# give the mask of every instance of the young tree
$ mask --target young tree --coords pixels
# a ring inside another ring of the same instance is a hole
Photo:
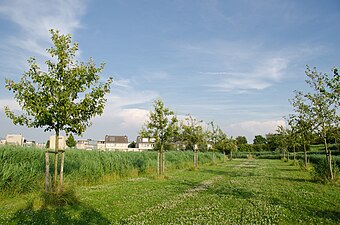
[[[140,134],[143,137],[155,138],[155,144],[159,146],[158,151],[158,175],[163,176],[164,174],[164,148],[165,144],[169,142],[174,137],[178,130],[178,122],[177,118],[174,114],[174,112],[169,109],[164,107],[164,102],[160,99],[158,99],[153,102],[154,111],[150,111],[149,118],[141,129]]]
[[[217,125],[216,129],[215,127],[212,127],[214,132],[211,133],[213,134],[212,138],[214,138],[214,142],[213,149],[218,151],[224,154],[224,155],[226,159],[226,154],[229,153],[230,155],[231,160],[233,156],[233,152],[237,151],[237,149],[236,140],[231,137],[232,138],[228,138],[225,132],[223,132]]]
[[[66,145],[70,148],[74,148],[75,147],[77,143],[72,134],[72,132],[67,139],[66,141]]]
[[[100,77],[104,67],[103,63],[97,68],[92,58],[86,63],[76,61],[75,58],[78,47],[78,43],[71,43],[71,36],[59,34],[59,31],[50,30],[54,46],[46,50],[54,60],[46,60],[47,68],[47,72],[42,71],[33,57],[28,60],[29,66],[29,70],[24,73],[20,81],[16,83],[12,80],[6,80],[6,88],[14,93],[16,99],[25,113],[21,115],[16,115],[7,107],[5,107],[6,115],[13,120],[14,124],[25,125],[29,127],[44,127],[46,131],[54,131],[56,136],[55,147],[55,153],[54,174],[53,178],[55,191],[58,191],[57,183],[58,169],[58,155],[59,149],[58,142],[60,132],[73,133],[79,135],[83,133],[87,127],[91,125],[90,119],[97,115],[102,115],[106,100],[104,97],[110,90],[110,85],[112,80],[111,76],[106,83],[99,83]],[[62,151],[62,159],[60,173],[60,190],[62,190],[64,153]],[[48,168],[46,168],[46,191],[48,191]],[[47,154],[46,160],[48,160]]]
[[[294,98],[289,100],[291,104],[293,107],[294,113],[289,115],[288,123],[289,125],[292,129],[293,136],[295,137],[296,142],[302,141],[304,152],[304,160],[305,168],[307,165],[307,145],[309,145],[312,137],[313,130],[313,126],[312,113],[311,108],[307,101],[302,92],[296,91],[295,92],[295,96]]]
[[[285,160],[286,156],[286,152],[287,154],[287,158],[289,161],[289,153],[288,149],[289,139],[289,130],[281,125],[279,125],[276,131],[277,133],[278,148],[283,151],[284,156],[283,157]]]
[[[194,118],[189,114],[185,119],[185,123],[183,120],[181,123],[181,134],[182,140],[190,149],[194,151],[194,167],[197,168],[198,166],[198,153],[199,147],[203,147],[201,144],[205,138],[206,134],[203,129],[202,124],[203,120],[198,120]]]
[[[329,177],[332,181],[334,178],[332,163],[332,158],[331,151],[328,147],[328,140],[330,132],[329,131],[339,124],[339,116],[337,113],[337,109],[339,105],[339,96],[337,92],[339,89],[339,83],[338,78],[334,77],[335,78],[331,78],[326,74],[318,73],[316,69],[312,70],[307,66],[306,72],[307,78],[306,82],[313,91],[305,94],[305,98],[309,100],[311,104],[312,119],[315,128],[315,132],[323,139],[325,150],[326,159],[328,164],[328,169]]]
[[[261,135],[256,135],[254,139],[253,140],[253,147],[254,151],[264,151],[268,150],[268,147],[267,142],[268,144],[266,137],[264,137]]]
[[[209,141],[210,141],[212,145],[212,149],[211,149],[213,153],[213,163],[215,163],[215,155],[216,145],[218,140],[219,130],[220,130],[219,126],[215,126],[214,122],[212,121],[207,124],[211,125],[211,129],[208,133],[210,137],[209,136]]]

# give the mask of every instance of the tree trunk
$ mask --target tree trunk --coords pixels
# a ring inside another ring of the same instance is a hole
[[[65,151],[63,151],[62,154],[61,162],[60,175],[60,186],[59,191],[62,192],[63,190],[63,171],[64,165]]]
[[[294,162],[296,161],[296,145],[294,143],[293,148],[294,154],[293,152],[294,156],[293,154]]]
[[[53,178],[54,184],[54,189],[56,193],[58,190],[57,184],[58,168],[58,158],[59,142],[59,130],[56,130],[55,141],[55,152],[54,169],[54,174]]]
[[[194,168],[197,169],[198,167],[198,147],[195,143],[193,146],[194,152]]]
[[[163,176],[164,174],[164,155],[163,144],[160,145],[160,150],[158,156],[159,154],[158,161],[158,174],[159,176]]]
[[[46,151],[45,152],[45,192],[48,193],[49,189],[49,154],[48,150]]]
[[[198,167],[198,151],[196,150],[194,150],[194,166],[196,170]]]
[[[331,151],[329,150],[328,149],[327,141],[325,137],[324,139],[324,145],[325,147],[326,157],[329,169],[330,177],[331,180],[335,179],[334,178],[333,174],[332,161]]]
[[[233,158],[233,152],[231,150],[230,155],[230,160],[234,159]]]
[[[157,154],[157,175],[160,175],[160,151],[158,151]]]

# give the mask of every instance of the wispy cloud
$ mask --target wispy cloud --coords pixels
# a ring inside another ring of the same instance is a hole
[[[248,140],[248,143],[252,143],[252,137],[253,139],[255,135],[262,135],[264,136],[269,133],[275,133],[279,125],[286,127],[286,122],[283,120],[273,120],[257,121],[253,120],[251,121],[245,121],[228,125],[224,127],[223,128],[227,130],[227,134],[229,134],[234,136],[243,135],[241,136],[246,136]]]
[[[11,0],[5,0],[0,6],[0,14],[6,17],[9,21],[18,25],[21,30],[18,35],[16,35],[9,37],[9,43],[13,46],[42,55],[46,54],[44,45],[50,38],[49,29],[57,29],[64,33],[73,33],[76,29],[81,27],[81,22],[80,20],[85,10],[85,6],[84,1],[78,0],[60,0],[56,1],[50,0],[37,0],[32,3],[31,1]]]
[[[56,29],[65,34],[73,34],[75,30],[82,27],[81,22],[81,17],[85,11],[85,1],[81,0],[59,0],[55,1],[51,0],[35,0],[35,2],[23,0],[5,0],[0,3],[0,16],[8,20],[9,23],[13,23],[17,25],[17,29],[6,37],[2,37],[2,41],[0,47],[2,53],[0,57],[0,67],[5,71],[9,73],[17,73],[16,69],[20,69],[20,73],[26,64],[26,59],[32,56],[36,57],[38,61],[44,62],[47,56],[46,50],[50,45],[50,29]]]
[[[288,65],[288,59],[282,58],[274,58],[270,59],[264,59],[264,61],[258,65],[254,66],[253,71],[243,72],[228,72],[217,74],[218,75],[222,75],[217,80],[218,82],[214,84],[210,84],[210,86],[218,89],[223,91],[242,90],[247,90],[252,89],[261,90],[271,86],[274,83],[280,81],[283,76],[283,74]]]
[[[169,79],[170,75],[167,72],[163,71],[156,71],[152,72],[143,72],[144,75],[142,76],[145,80],[149,82],[154,81],[166,80]]]

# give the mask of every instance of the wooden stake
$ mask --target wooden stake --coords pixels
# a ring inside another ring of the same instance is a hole
[[[59,191],[62,192],[63,190],[63,171],[64,165],[65,151],[62,151],[61,165],[60,172],[60,187]]]
[[[49,187],[49,153],[47,150],[45,153],[45,192],[48,193]]]

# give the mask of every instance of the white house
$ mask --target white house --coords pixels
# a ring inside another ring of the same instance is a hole
[[[76,148],[79,149],[92,150],[97,149],[97,142],[91,139],[79,139],[81,140],[77,140]]]
[[[20,135],[16,134],[7,134],[6,139],[6,143],[9,144],[18,145],[23,146],[25,138],[22,135],[18,134]]]
[[[153,138],[143,138],[139,136],[137,138],[136,144],[136,148],[137,148],[142,151],[145,150],[152,150],[154,148],[155,144],[155,139]]]
[[[105,138],[105,150],[109,150],[110,151],[114,150],[123,151],[128,151],[128,147],[129,143],[128,142],[128,138],[125,134],[125,136],[118,136],[106,135]]]
[[[105,150],[105,140],[101,140],[97,141],[97,149],[101,150]]]
[[[59,150],[65,150],[66,148],[66,140],[65,136],[59,136],[59,141],[58,143],[59,147],[58,145]],[[54,150],[55,148],[55,142],[56,136],[54,135],[49,137],[51,138],[50,139],[49,148]]]
[[[6,143],[6,139],[2,138],[0,138],[0,145],[5,145]]]

